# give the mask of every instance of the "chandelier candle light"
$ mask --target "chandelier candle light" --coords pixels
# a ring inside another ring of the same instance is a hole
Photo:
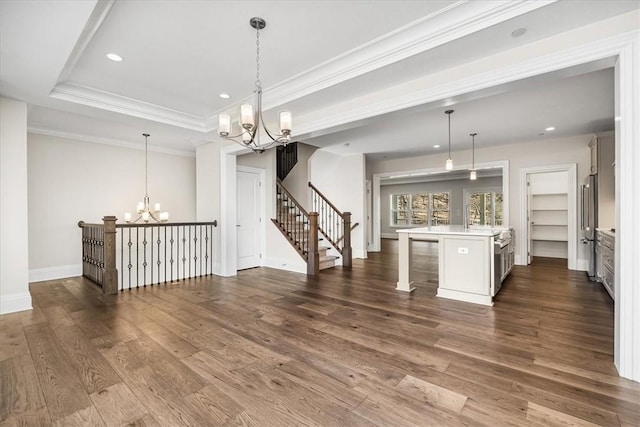
[[[477,172],[475,168],[475,136],[477,136],[477,133],[471,133],[470,135],[472,138],[472,167],[470,171],[470,180],[476,180],[477,178]]]
[[[286,146],[291,140],[292,118],[291,112],[285,111],[279,112],[280,130],[279,134],[270,132],[264,124],[262,109],[262,86],[260,78],[260,30],[265,28],[266,24],[265,20],[259,17],[250,18],[250,24],[256,31],[256,74],[255,89],[256,105],[246,104],[241,105],[240,110],[240,122],[241,126],[240,133],[232,135],[232,126],[230,114],[224,113],[219,114],[218,131],[220,137],[233,141],[246,148],[250,149],[256,153],[261,153],[275,144],[281,144]],[[262,127],[267,135],[272,141],[268,143],[260,146],[259,135],[259,128]]]
[[[126,223],[135,223],[141,220],[147,224],[151,219],[157,222],[166,222],[169,218],[169,212],[160,212],[160,203],[155,203],[152,212],[148,190],[148,140],[149,134],[144,133],[145,141],[145,193],[144,200],[138,203],[136,211],[138,216],[133,222],[131,213],[127,212],[124,213],[124,219]]]
[[[445,165],[445,169],[450,172],[453,168],[453,162],[451,158],[451,114],[455,111],[453,110],[448,110],[444,113],[448,115],[448,131],[449,135],[448,148],[448,160],[447,158]]]

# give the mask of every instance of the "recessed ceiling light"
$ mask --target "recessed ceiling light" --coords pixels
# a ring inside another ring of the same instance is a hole
[[[545,127],[545,131],[546,131],[550,132],[555,130],[555,127],[551,126],[546,128]]]
[[[109,53],[106,55],[108,59],[113,60],[111,61],[119,62],[123,60],[123,58],[117,54],[113,53]]]
[[[441,147],[439,146],[441,145],[434,145],[433,148],[437,148],[436,149]]]
[[[220,93],[219,96],[220,98],[225,99],[229,99],[230,97],[230,95],[226,93]]]
[[[519,28],[515,30],[511,33],[511,35],[512,37],[517,38],[523,36],[527,31],[527,29],[525,28]]]

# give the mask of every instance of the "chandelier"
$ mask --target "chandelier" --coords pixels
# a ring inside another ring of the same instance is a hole
[[[274,133],[269,131],[264,123],[262,108],[262,86],[260,78],[260,30],[265,28],[266,22],[263,18],[257,17],[250,18],[250,24],[256,31],[256,77],[254,95],[255,93],[255,110],[253,105],[249,104],[242,104],[240,108],[240,122],[241,128],[239,134],[232,134],[232,127],[230,114],[224,113],[219,114],[218,133],[223,139],[230,140],[257,153],[261,153],[275,144],[280,144],[287,145],[291,140],[292,116],[290,112],[286,111],[279,112],[280,133]],[[259,138],[260,126],[271,140],[268,144],[261,145]]]
[[[138,216],[133,222],[131,213],[127,212],[124,213],[124,219],[126,223],[134,223],[141,221],[147,223],[151,220],[158,222],[166,222],[169,218],[169,212],[160,212],[160,203],[155,203],[153,211],[151,208],[150,200],[147,189],[148,185],[148,141],[149,134],[144,133],[142,134],[145,138],[145,193],[144,200],[138,203],[136,210]]]

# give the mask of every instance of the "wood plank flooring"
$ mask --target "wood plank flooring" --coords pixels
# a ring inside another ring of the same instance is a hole
[[[128,291],[107,298],[99,295],[79,277],[30,285],[35,310],[0,317],[0,426],[34,425],[245,426],[414,426],[485,425],[640,426],[640,384],[619,378],[613,364],[613,304],[600,284],[589,282],[583,272],[569,272],[560,260],[538,259],[529,267],[515,267],[492,308],[437,298],[437,255],[434,243],[414,242],[416,290],[412,295],[397,293],[397,242],[384,239],[382,253],[371,253],[369,260],[354,260],[353,269],[336,268],[323,271],[318,279],[266,268],[242,271],[234,278],[209,277],[171,285]]]

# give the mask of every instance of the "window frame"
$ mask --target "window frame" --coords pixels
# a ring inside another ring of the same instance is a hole
[[[492,193],[491,204],[491,224],[482,224],[482,226],[499,227],[504,227],[504,211],[505,207],[504,200],[504,193],[502,187],[472,187],[470,188],[464,188],[463,193],[463,209],[467,209],[469,203],[470,195],[473,193]],[[502,196],[502,211],[503,225],[495,225],[496,213],[496,194],[501,192]]]
[[[389,210],[389,227],[398,228],[412,228],[430,226],[439,224],[434,224],[433,217],[433,212],[447,212],[449,217],[449,224],[451,221],[451,190],[445,190],[447,191],[411,192],[410,191],[404,192],[390,193],[389,198],[390,207]],[[433,195],[440,193],[447,194],[447,209],[434,209],[433,202]],[[427,210],[413,208],[413,197],[418,195],[428,195]],[[395,196],[401,196],[404,195],[409,195],[407,209],[394,209],[395,206],[393,202]],[[413,215],[414,211],[426,213],[426,223],[413,223]],[[394,222],[394,218],[397,218],[397,212],[402,211],[406,212],[406,216],[407,224],[398,224]]]

